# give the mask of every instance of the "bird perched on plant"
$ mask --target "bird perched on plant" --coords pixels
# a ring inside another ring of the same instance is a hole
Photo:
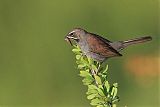
[[[72,44],[71,40],[75,41],[75,42],[81,49],[82,53],[88,57],[90,57],[95,60],[99,62],[103,62],[107,59],[111,57],[120,56],[122,56],[121,52],[120,54],[119,52],[125,48],[131,45],[136,44],[143,43],[151,40],[153,39],[149,36],[141,37],[133,39],[126,40],[122,41],[119,41],[113,42],[102,37],[96,34],[88,32],[85,30],[81,28],[75,28],[65,36],[65,40],[69,41],[71,45],[73,45]]]

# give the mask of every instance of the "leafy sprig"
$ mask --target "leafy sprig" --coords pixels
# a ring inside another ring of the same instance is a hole
[[[83,54],[81,50],[78,46],[74,46],[74,49],[71,50],[76,54],[76,62],[80,71],[80,76],[83,77],[83,81],[82,79],[83,84],[88,86],[88,91],[86,92],[87,96],[87,99],[91,100],[91,102],[90,104],[97,107],[116,107],[116,102],[120,101],[119,100],[119,97],[117,96],[118,88],[118,83],[110,84],[107,79],[108,77],[107,73],[108,71],[108,65],[107,65],[104,67],[102,67],[100,63],[84,55]]]

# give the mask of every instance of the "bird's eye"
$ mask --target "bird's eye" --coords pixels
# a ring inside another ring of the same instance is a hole
[[[71,37],[73,34],[74,33],[70,33]]]

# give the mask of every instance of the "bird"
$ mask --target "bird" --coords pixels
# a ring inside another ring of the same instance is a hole
[[[72,46],[72,42],[70,41],[74,41],[80,48],[83,54],[87,56],[88,57],[92,58],[92,59],[101,63],[102,63],[107,59],[112,57],[116,57],[121,56],[123,55],[119,52],[121,51],[127,47],[134,44],[145,43],[143,42],[151,41],[153,37],[149,36],[140,37],[136,38],[122,41],[117,41],[113,42],[101,36],[87,31],[82,28],[75,28],[69,32],[65,37],[65,40],[69,42]]]

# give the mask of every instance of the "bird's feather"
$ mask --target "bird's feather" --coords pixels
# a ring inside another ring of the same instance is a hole
[[[91,35],[87,37],[87,42],[90,47],[90,51],[94,53],[96,53],[103,56],[107,58],[107,57],[122,56],[122,55],[109,44],[110,41],[99,36],[95,35],[91,34],[93,35],[89,34]]]
[[[93,33],[89,33],[90,35],[94,35],[101,40],[108,43],[111,43],[111,41],[98,35]]]

